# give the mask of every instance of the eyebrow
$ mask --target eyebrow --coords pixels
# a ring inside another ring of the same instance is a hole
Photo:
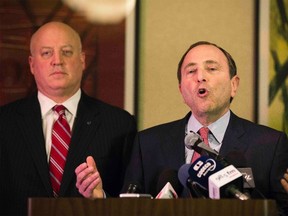
[[[65,46],[61,46],[61,48],[67,48],[68,47],[73,49],[73,46],[71,45],[63,45]]]
[[[219,63],[217,61],[213,60],[208,60],[204,61],[204,64],[215,64],[219,65]],[[189,67],[197,65],[196,63],[192,62],[189,63],[183,68],[186,69]]]
[[[203,63],[208,64],[215,64],[219,65],[220,64],[216,61],[212,60],[208,60]]]
[[[66,48],[72,48],[73,50],[73,46],[71,45],[64,45],[60,47],[61,49]],[[45,46],[41,47],[41,49],[55,49],[52,47],[48,46]]]
[[[188,63],[184,68],[184,70],[188,68],[188,67],[195,66],[197,64],[192,62],[190,63]]]

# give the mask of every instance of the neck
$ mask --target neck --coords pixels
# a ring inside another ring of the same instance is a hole
[[[76,89],[76,90],[69,92],[59,91],[55,91],[51,93],[52,92],[45,92],[41,91],[41,93],[55,102],[59,104],[64,102],[66,101],[74,95],[79,89]]]
[[[199,113],[193,113],[196,119],[205,127],[206,127],[215,122],[228,112],[229,109],[226,110],[220,113],[214,113],[216,114],[210,113],[203,113],[197,114]]]

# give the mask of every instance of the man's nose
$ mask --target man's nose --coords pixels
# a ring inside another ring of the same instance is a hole
[[[200,82],[205,82],[206,80],[206,74],[204,70],[198,70],[197,73],[197,81]]]
[[[63,57],[61,52],[55,52],[53,56],[52,62],[51,62],[53,66],[62,65],[63,63]]]

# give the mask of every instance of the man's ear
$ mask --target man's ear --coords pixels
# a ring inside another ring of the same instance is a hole
[[[240,81],[240,77],[239,79],[238,75],[235,75],[231,80],[231,97],[234,98],[236,94]]]

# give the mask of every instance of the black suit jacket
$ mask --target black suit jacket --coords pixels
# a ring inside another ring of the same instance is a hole
[[[230,163],[235,164],[236,167],[251,167],[253,172],[255,184],[257,189],[252,192],[252,198],[264,198],[275,199],[281,207],[288,204],[288,196],[283,190],[280,183],[280,179],[288,167],[288,143],[286,134],[267,127],[258,125],[238,117],[231,112],[231,117],[221,146],[220,155],[228,158]],[[185,127],[191,114],[190,112],[185,118],[172,122],[153,127],[145,130],[138,133],[135,140],[131,161],[128,167],[124,186],[122,190],[124,193],[130,183],[138,184],[143,193],[148,193],[155,197],[161,188],[157,188],[159,176],[166,170],[178,170],[185,162],[185,146],[184,142],[185,134]],[[181,196],[185,196],[184,192]]]
[[[53,197],[52,190],[49,178],[49,171],[41,118],[40,106],[36,93],[33,97],[17,101],[0,108],[0,188],[1,202],[0,215],[5,214],[16,214],[14,215],[26,214],[27,197]],[[82,163],[86,161],[87,156],[92,155],[96,162],[97,167],[101,175],[105,192],[111,196],[118,196],[123,183],[124,175],[130,155],[136,130],[136,125],[134,117],[127,112],[118,108],[109,105],[86,95],[82,92],[77,111],[77,114],[72,131],[72,137],[68,154],[62,182],[60,190],[60,197],[76,197],[81,196],[78,191],[75,185],[76,181],[75,168]]]

